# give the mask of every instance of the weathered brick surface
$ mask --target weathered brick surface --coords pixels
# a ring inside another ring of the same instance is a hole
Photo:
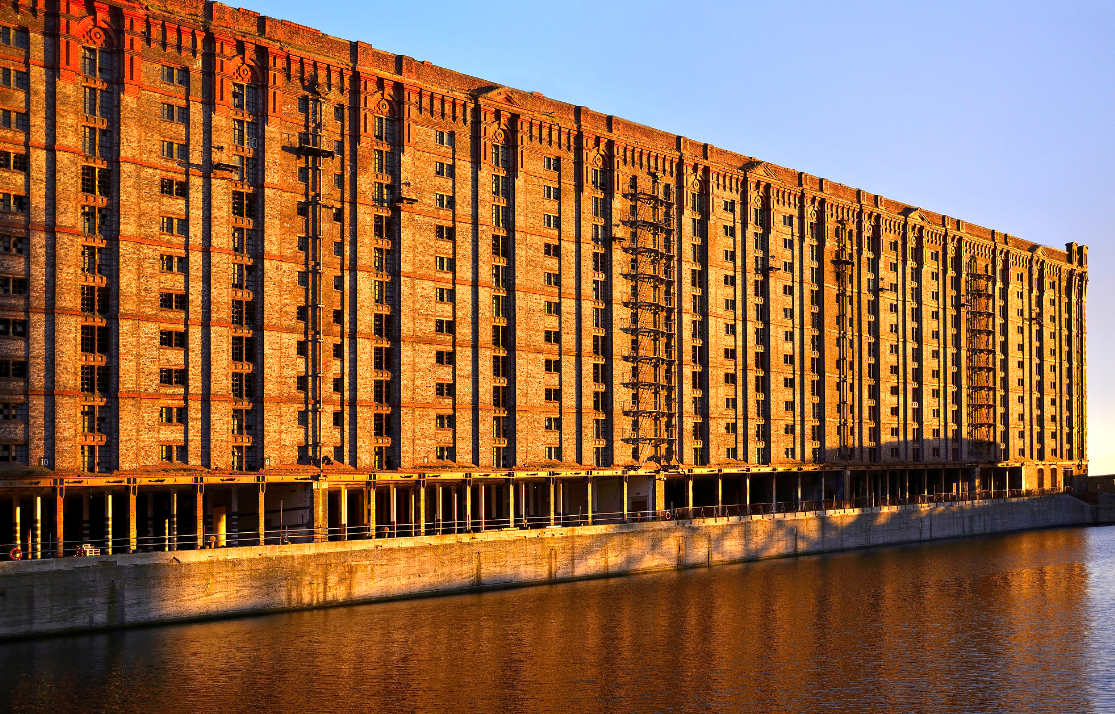
[[[27,88],[0,88],[0,106],[29,120],[0,130],[2,149],[29,157],[26,170],[0,169],[0,191],[27,198],[27,210],[0,214],[0,234],[21,239],[23,248],[0,254],[0,274],[29,280],[27,295],[0,295],[1,316],[27,322],[26,337],[0,337],[0,358],[28,362],[27,379],[0,379],[3,400],[27,404],[25,422],[0,431],[9,458],[64,469],[131,470],[170,458],[220,470],[288,464],[326,455],[361,469],[420,467],[442,459],[487,468],[561,461],[605,465],[651,460],[691,465],[857,463],[1043,463],[1085,469],[1084,324],[1088,250],[1073,243],[1060,251],[573,105],[507,88],[222,4],[181,1],[150,5],[63,2],[46,11],[19,3],[0,11],[13,43],[0,45],[0,65],[28,74]],[[666,303],[663,442],[634,441],[631,378],[632,184],[641,192],[672,190],[672,232],[665,237],[671,303]],[[107,372],[104,391],[82,384],[82,366]],[[107,290],[103,311],[82,302],[83,288]],[[82,184],[83,169],[107,171],[104,189]],[[107,345],[82,344],[82,329],[104,328]],[[95,230],[82,220],[83,210],[103,209],[107,223]],[[239,192],[254,198],[255,216],[236,215]],[[232,360],[239,337],[254,341],[254,354]],[[90,250],[103,251],[101,271],[82,265]],[[236,375],[250,375],[255,392],[237,394]],[[180,346],[159,344],[165,331],[184,332]],[[104,75],[82,63],[90,51],[106,65]],[[89,146],[89,133],[104,131],[101,149]],[[163,271],[163,261],[180,259],[183,271]],[[307,142],[327,151],[316,157],[298,148]],[[498,435],[492,419],[506,417],[510,429]],[[973,284],[987,286],[988,298],[974,298]],[[453,352],[452,364],[438,364],[437,352]],[[256,99],[241,106],[239,84]]]

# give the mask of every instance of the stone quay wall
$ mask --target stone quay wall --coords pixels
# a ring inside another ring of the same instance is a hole
[[[146,553],[0,563],[0,639],[156,623],[203,619],[589,578],[666,569],[692,567],[1043,528],[1113,522],[1115,508],[1091,505],[1071,496],[1057,496],[937,505],[917,505],[773,515],[532,530],[511,530],[441,536]]]

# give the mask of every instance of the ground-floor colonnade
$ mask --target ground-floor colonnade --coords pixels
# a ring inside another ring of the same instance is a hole
[[[406,537],[507,529],[544,528],[630,522],[992,498],[1061,490],[1072,478],[1071,465],[1036,468],[1008,465],[954,467],[906,464],[902,467],[776,469],[772,468],[473,472],[359,473],[351,470],[273,469],[255,473],[175,472],[99,475],[85,474],[0,478],[0,532],[6,535],[8,555],[35,558],[85,554],[228,547],[333,540]]]

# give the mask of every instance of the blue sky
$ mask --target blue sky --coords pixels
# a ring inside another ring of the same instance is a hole
[[[571,2],[540,4],[503,2],[445,4],[418,0],[360,5],[332,0],[305,2],[254,0],[249,9],[493,81],[660,128],[1058,248],[1073,240],[1090,246],[1089,333],[1089,454],[1092,474],[1115,473],[1115,442],[1105,437],[1115,425],[1115,373],[1108,355],[1115,344],[1115,298],[1115,217],[1115,3],[1109,2],[1033,3],[759,2]]]

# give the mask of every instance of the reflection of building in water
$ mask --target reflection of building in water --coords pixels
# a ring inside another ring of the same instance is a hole
[[[26,497],[68,487],[73,503],[47,510],[107,531],[113,515],[155,537],[187,510],[196,533],[223,507],[230,530],[263,510],[301,524],[480,522],[608,512],[653,514],[669,507],[1062,486],[1085,471],[1084,331],[1087,249],[1072,242],[1062,251],[681,137],[222,5],[177,2],[140,8],[129,4],[62,5],[57,15],[9,8],[0,15],[0,62],[13,79],[4,92],[0,206],[1,416],[0,457],[11,468],[52,468]],[[312,478],[280,500],[258,484]]]

